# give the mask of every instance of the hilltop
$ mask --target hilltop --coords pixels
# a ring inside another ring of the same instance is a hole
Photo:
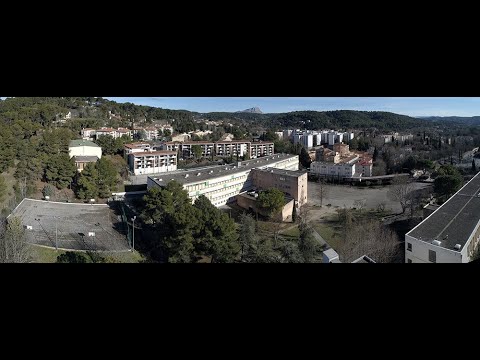
[[[384,131],[404,131],[417,128],[432,126],[432,122],[436,125],[444,125],[446,120],[432,119],[421,119],[388,112],[343,110],[333,111],[300,111],[285,113],[265,114],[257,107],[238,112],[215,112],[202,114],[185,110],[172,110],[140,105],[129,103],[119,103],[99,97],[32,97],[28,98],[10,98],[0,101],[0,124],[9,123],[18,119],[26,120],[46,126],[50,126],[56,120],[65,116],[70,112],[71,119],[70,123],[78,123],[78,126],[93,127],[98,125],[115,127],[119,126],[130,127],[133,121],[137,124],[150,124],[158,121],[162,121],[172,125],[176,131],[181,133],[195,130],[204,120],[220,121],[250,128],[278,129],[289,128],[318,129],[336,129],[340,128],[357,129],[375,128]]]
[[[235,113],[248,113],[263,114],[263,113],[260,109],[259,107],[252,107],[254,108],[250,108],[242,111],[238,111]]]

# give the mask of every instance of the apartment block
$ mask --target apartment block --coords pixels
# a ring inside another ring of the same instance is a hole
[[[150,151],[148,152],[134,152],[129,154],[128,159],[129,168],[135,175],[148,174],[157,174],[165,172],[176,171],[177,169],[177,152],[171,151]]]
[[[181,153],[183,158],[187,158],[194,157],[193,146],[200,146],[202,153],[201,152],[201,157],[209,157],[213,155],[214,155],[215,148],[215,144],[212,142],[199,141],[195,141],[193,142],[185,142],[181,144]]]
[[[246,154],[250,155],[249,150],[251,143],[247,141],[223,141],[215,143],[215,152],[217,156],[238,156],[240,157]]]
[[[250,158],[254,159],[260,157],[266,156],[270,156],[274,154],[274,143],[272,142],[254,142],[250,143]]]

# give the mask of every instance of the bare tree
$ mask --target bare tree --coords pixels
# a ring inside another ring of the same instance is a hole
[[[370,257],[377,262],[382,263],[389,263],[394,262],[399,259],[401,251],[400,243],[397,236],[393,231],[376,220],[371,219],[357,223],[355,227],[348,228],[346,232],[346,238],[339,250],[340,257],[343,262],[351,262],[365,255]]]
[[[363,199],[359,200],[355,200],[353,204],[353,207],[361,211],[365,208],[366,204],[366,199]]]
[[[384,212],[385,210],[386,205],[385,202],[382,202],[378,204],[377,207],[377,211],[380,212]]]
[[[389,190],[388,195],[392,200],[400,202],[402,209],[402,215],[405,211],[410,205],[412,198],[409,194],[415,189],[413,183],[410,183],[407,177],[402,177],[399,176],[395,177]]]
[[[323,200],[328,194],[328,188],[325,179],[319,177],[317,182],[319,187],[318,188],[318,195],[320,199],[320,207],[324,206],[323,205]]]
[[[29,250],[26,238],[25,229],[24,229],[20,219],[12,216],[7,223],[6,219],[0,219],[0,263],[25,263],[29,261]]]

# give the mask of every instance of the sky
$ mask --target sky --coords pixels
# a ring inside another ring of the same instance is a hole
[[[107,99],[119,102],[130,102],[141,105],[146,105],[171,109],[180,109],[201,112],[232,112],[254,107],[258,107],[265,113],[274,113],[307,110],[325,111],[330,110],[352,110],[375,111],[385,111],[412,116],[480,116],[480,97],[474,97],[196,97],[107,97]]]
[[[136,104],[179,110],[187,110],[199,112],[232,112],[254,107],[258,107],[265,113],[274,113],[307,110],[325,111],[332,110],[352,110],[375,111],[385,111],[412,116],[480,116],[480,97],[475,97],[106,97],[107,99],[119,102],[130,102]]]

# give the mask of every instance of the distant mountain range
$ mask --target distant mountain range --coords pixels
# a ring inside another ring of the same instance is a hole
[[[252,107],[254,108],[250,108],[242,111],[238,111],[235,113],[248,113],[263,114],[263,113],[260,109],[259,107]]]

